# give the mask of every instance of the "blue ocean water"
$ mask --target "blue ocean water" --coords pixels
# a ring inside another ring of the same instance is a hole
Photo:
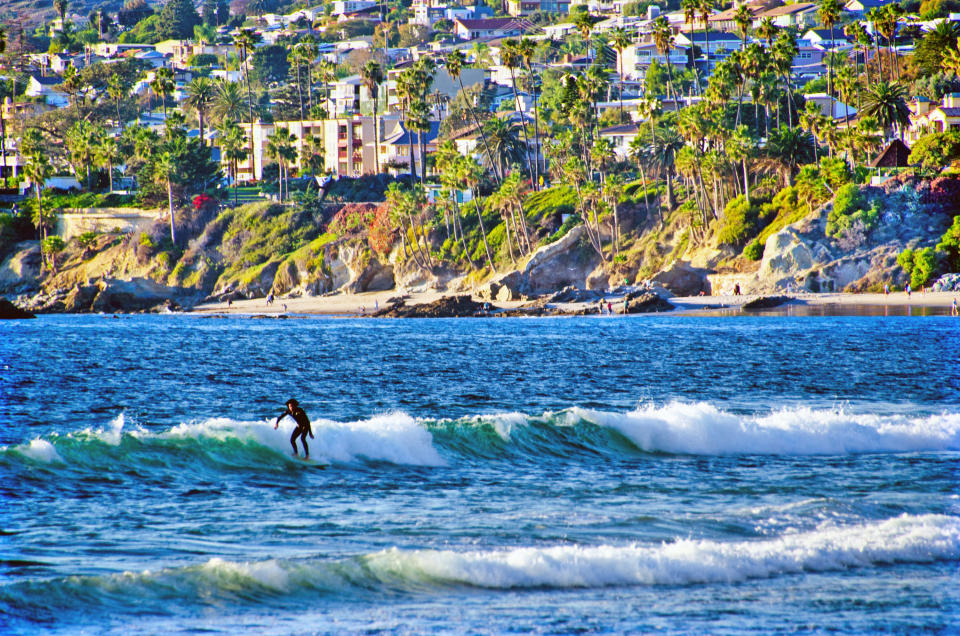
[[[960,320],[943,317],[705,317],[659,316],[421,321],[172,316],[52,316],[0,324],[0,633],[303,633],[842,632],[960,631]],[[288,397],[297,397],[313,421],[310,465],[290,457],[291,420],[272,426]]]

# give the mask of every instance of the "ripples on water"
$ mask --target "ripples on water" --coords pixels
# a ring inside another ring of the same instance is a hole
[[[0,627],[19,632],[84,630],[151,633],[182,630],[491,632],[820,630],[867,631],[948,629],[956,624],[960,523],[956,489],[960,434],[960,322],[949,318],[849,317],[818,318],[664,317],[510,320],[364,321],[308,318],[279,321],[185,316],[82,316],[0,324],[0,486],[4,509],[0,542]],[[294,395],[314,420],[313,465],[289,458],[288,423],[275,432],[271,422]]]

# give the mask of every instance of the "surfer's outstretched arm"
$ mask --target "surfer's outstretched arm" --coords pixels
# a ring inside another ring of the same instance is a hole
[[[279,427],[279,423],[283,418],[284,416],[288,415],[288,411],[284,411],[280,416],[276,418],[275,426],[275,430]]]

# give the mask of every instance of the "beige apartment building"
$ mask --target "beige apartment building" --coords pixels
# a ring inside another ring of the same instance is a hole
[[[285,121],[270,123],[257,122],[253,124],[253,155],[240,163],[238,170],[238,179],[242,181],[262,179],[264,166],[275,161],[267,152],[269,138],[279,127],[288,130],[296,138],[297,158],[290,167],[292,174],[300,172],[302,158],[308,153],[322,154],[324,169],[328,172],[351,177],[376,173],[376,147],[373,116],[350,115],[326,120]],[[250,124],[239,124],[249,140]]]

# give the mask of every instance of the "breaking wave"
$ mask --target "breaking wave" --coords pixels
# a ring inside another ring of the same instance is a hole
[[[490,551],[408,550],[393,549],[339,560],[309,559],[235,562],[214,558],[201,565],[160,570],[23,582],[0,587],[0,607],[17,616],[74,609],[87,612],[91,605],[127,608],[119,611],[164,611],[166,602],[177,600],[173,605],[270,604],[298,603],[317,596],[354,598],[365,594],[430,593],[457,586],[491,589],[544,588],[592,588],[612,586],[690,585],[737,582],[810,572],[824,572],[907,563],[951,562],[960,559],[960,519],[949,515],[902,515],[891,519],[848,526],[823,525],[815,530],[759,540],[722,541],[686,539],[659,544],[529,547]]]
[[[322,463],[344,464],[377,462],[408,466],[440,467],[464,460],[509,459],[541,460],[545,457],[625,456],[646,453],[706,455],[839,455],[855,453],[898,453],[960,450],[960,413],[948,413],[916,417],[795,408],[751,415],[723,411],[710,404],[675,402],[659,406],[643,406],[626,414],[578,408],[535,416],[514,413],[447,420],[416,419],[404,413],[390,413],[352,422],[314,421],[315,439],[309,441],[312,458]],[[98,469],[135,463],[139,466],[200,466],[234,468],[291,467],[289,436],[293,426],[285,420],[278,432],[271,421],[240,421],[224,418],[184,423],[161,432],[127,424],[122,414],[102,429],[51,435],[14,446],[0,448],[0,462],[26,462]]]

